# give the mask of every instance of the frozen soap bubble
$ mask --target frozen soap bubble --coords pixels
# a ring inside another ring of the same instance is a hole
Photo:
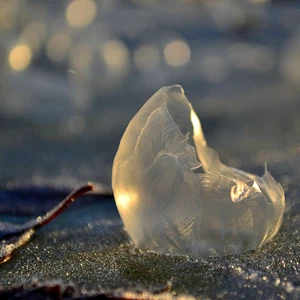
[[[244,252],[255,249],[270,241],[277,233],[281,225],[285,206],[285,199],[283,189],[266,170],[262,177],[231,168],[221,163],[216,152],[208,147],[198,118],[180,85],[163,87],[147,101],[130,122],[121,140],[118,151],[114,160],[112,185],[117,206],[128,233],[137,247],[161,253],[202,257],[214,255],[219,256]]]

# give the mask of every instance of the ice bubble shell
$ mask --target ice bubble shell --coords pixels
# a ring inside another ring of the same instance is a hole
[[[181,86],[175,85],[162,88],[149,99],[133,118],[129,124],[121,140],[113,165],[112,185],[118,210],[131,239],[138,248],[151,250],[160,253],[197,257],[220,256],[246,252],[260,247],[271,240],[277,233],[281,225],[285,207],[285,198],[282,186],[278,184],[266,169],[264,175],[261,177],[229,167],[221,163],[216,152],[208,147],[198,117],[187,99]]]

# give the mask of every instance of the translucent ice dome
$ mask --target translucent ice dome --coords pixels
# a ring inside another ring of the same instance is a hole
[[[118,151],[114,160],[112,184],[117,207],[130,237],[138,248],[151,250],[157,252],[178,255],[187,255],[195,257],[218,256],[240,253],[255,249],[270,241],[277,233],[281,225],[285,207],[285,199],[283,189],[265,169],[265,174],[261,177],[229,167],[221,163],[216,152],[208,147],[198,117],[187,99],[181,86],[176,85],[169,87],[163,87],[148,100],[130,122],[121,140]]]

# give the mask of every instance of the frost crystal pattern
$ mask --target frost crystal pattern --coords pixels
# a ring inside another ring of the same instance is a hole
[[[208,147],[198,118],[180,85],[162,88],[150,98],[130,122],[121,140],[119,148],[114,160],[112,185],[117,206],[128,233],[137,247],[163,253],[201,257],[216,255],[220,256],[244,252],[258,248],[272,239],[278,231],[282,221],[285,205],[285,199],[283,189],[266,170],[262,177],[231,168],[221,163],[216,152]]]

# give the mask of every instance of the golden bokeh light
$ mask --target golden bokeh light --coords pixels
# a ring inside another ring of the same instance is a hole
[[[71,46],[72,41],[70,36],[64,33],[59,33],[50,38],[46,46],[46,51],[47,55],[52,61],[56,62],[60,62],[66,59],[69,50]]]
[[[111,40],[104,44],[103,48],[102,49],[102,53],[106,64],[107,64],[109,71],[120,74],[120,75],[124,74],[128,71],[129,63],[129,52],[126,46],[123,42],[116,40]]]
[[[31,49],[26,45],[24,44],[23,44],[15,46],[10,52],[9,57],[9,63],[12,69],[17,71],[21,71],[27,68],[31,61],[32,55]]]
[[[154,69],[158,67],[160,59],[160,57],[158,49],[152,46],[142,46],[136,50],[133,58],[135,66],[141,71],[145,72],[149,72],[154,70]]]
[[[165,48],[164,52],[167,63],[175,67],[179,67],[184,65],[189,61],[191,56],[191,52],[189,46],[184,42],[179,40],[175,40],[171,42],[165,47]]]
[[[92,0],[72,0],[66,10],[66,18],[68,22],[72,27],[77,28],[83,28],[90,24],[94,19],[97,13],[97,7],[94,1]]]

